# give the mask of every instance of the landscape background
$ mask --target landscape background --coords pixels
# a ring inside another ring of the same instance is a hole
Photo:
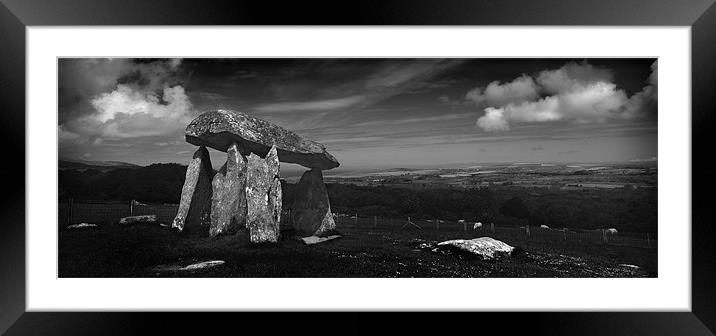
[[[545,225],[556,228],[594,229],[616,227],[625,232],[657,232],[657,185],[658,169],[656,161],[640,162],[589,164],[489,164],[460,168],[418,169],[389,169],[377,171],[354,171],[335,175],[327,172],[325,178],[333,212],[345,214],[393,218],[440,219],[497,222],[501,225]],[[144,167],[126,163],[114,162],[101,163],[60,161],[59,184],[59,200],[64,203],[70,198],[75,200],[128,202],[132,200],[150,204],[178,204],[187,166],[176,164],[155,164]],[[293,201],[292,189],[300,176],[285,176],[282,182],[284,211],[291,209]]]

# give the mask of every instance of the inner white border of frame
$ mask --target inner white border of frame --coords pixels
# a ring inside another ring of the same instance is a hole
[[[28,27],[27,32],[27,266],[27,310],[35,311],[110,310],[353,310],[575,310],[598,311],[661,310],[691,311],[691,176],[690,27],[684,27],[392,27],[86,27]],[[658,57],[659,95],[658,155],[659,159],[659,241],[658,279],[597,279],[533,278],[394,279],[373,278],[359,279],[297,279],[189,278],[153,279],[91,278],[87,279],[57,278],[57,57],[484,57]]]

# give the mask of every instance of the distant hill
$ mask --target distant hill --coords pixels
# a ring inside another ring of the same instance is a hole
[[[85,165],[78,169],[60,168],[58,179],[60,199],[73,198],[80,200],[121,200],[125,201],[136,199],[147,202],[164,203],[178,203],[187,167],[179,164],[153,164],[145,167],[129,164],[129,166],[114,165],[106,166],[99,166]]]
[[[59,160],[58,165],[59,170],[67,170],[67,169],[84,171],[85,170],[93,169],[105,172],[106,171],[123,168],[140,168],[141,166],[135,164],[123,162],[115,161],[100,161],[78,160]]]
[[[386,179],[401,177],[405,170],[394,176],[391,171],[365,178],[355,177],[336,183],[327,182],[327,187],[332,211],[341,214],[358,214],[365,217],[404,218],[409,216],[416,219],[430,220],[437,218],[455,221],[462,219],[473,221],[494,221],[504,226],[545,225],[558,228],[587,229],[614,227],[624,232],[655,232],[657,228],[657,188],[621,188],[617,189],[585,188],[577,190],[557,188],[527,188],[523,186],[497,185],[475,188],[449,187],[450,181],[466,178],[454,169],[429,172],[423,171],[410,171],[411,176],[433,178],[436,184],[435,188],[407,188],[400,184],[358,185],[353,183],[377,178]],[[58,173],[59,201],[72,199],[80,203],[87,201],[129,201],[133,199],[148,204],[179,203],[187,167],[179,164],[167,163],[110,169],[117,166],[84,165],[82,169],[60,169]],[[504,171],[489,167],[499,181],[530,178],[536,180],[557,178],[557,183],[609,183],[617,178],[626,183],[648,184],[656,180],[656,171],[644,170],[645,163],[632,163],[608,169],[587,170],[583,167],[573,168],[553,166],[508,168]],[[516,218],[510,210],[500,212],[504,204],[514,198],[520,198],[529,213]],[[285,178],[282,187],[283,209],[288,209],[293,205],[296,179],[290,184]],[[525,175],[527,170],[555,170],[554,174]],[[571,176],[573,171],[584,171],[588,178]],[[481,182],[487,177],[479,175]],[[444,178],[438,175],[453,175]],[[104,170],[86,167],[98,167]]]

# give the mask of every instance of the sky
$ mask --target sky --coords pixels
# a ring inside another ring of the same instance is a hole
[[[562,58],[538,59],[466,59],[392,58],[330,59],[326,58],[194,59],[63,58],[58,60],[58,132],[60,160],[120,161],[144,165],[169,162],[187,164],[196,148],[184,140],[185,126],[202,112],[218,108],[238,110],[285,127],[308,139],[320,142],[339,160],[342,169],[371,169],[405,167],[441,167],[502,162],[609,162],[656,159],[657,153],[657,59],[566,59]],[[225,160],[225,154],[210,149],[213,166],[219,168]]]

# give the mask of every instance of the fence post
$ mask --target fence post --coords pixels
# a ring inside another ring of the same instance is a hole
[[[377,228],[377,216],[374,216],[374,229]]]
[[[356,212],[354,219],[355,219],[354,222],[354,226],[357,227],[358,225],[358,215]]]
[[[436,221],[436,227],[438,232],[440,228],[439,224],[440,226],[440,222],[437,218]]]
[[[647,237],[647,244],[649,248],[650,246],[650,236],[649,232],[646,233]]]
[[[491,222],[491,230],[493,234],[495,233],[494,222]]]
[[[566,242],[567,239],[567,234],[568,228],[565,227],[563,230],[563,237]]]
[[[130,216],[134,216],[134,202],[135,202],[133,198],[130,202]]]
[[[67,224],[71,224],[73,215],[73,205],[74,201],[73,198],[68,199],[69,207],[67,220]]]
[[[465,222],[467,221],[463,222],[464,226],[464,231],[467,231],[467,222]]]
[[[526,230],[526,234],[529,238],[530,236],[530,230],[529,225],[527,225],[525,226]]]

